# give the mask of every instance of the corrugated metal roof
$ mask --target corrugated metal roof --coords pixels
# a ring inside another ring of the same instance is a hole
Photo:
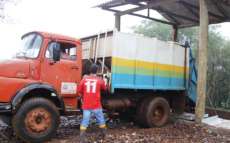
[[[105,10],[109,10],[117,13],[122,15],[127,14],[134,15],[138,16],[135,12],[145,9],[152,9],[157,11],[158,12],[166,19],[174,25],[177,25],[179,28],[195,26],[199,24],[199,0],[112,0],[110,1],[99,5],[97,6]],[[207,0],[208,5],[209,17],[209,23],[212,24],[226,22],[230,22],[230,0]],[[128,4],[132,4],[138,6],[135,8],[129,9],[122,11],[116,10],[115,8],[119,6],[123,6]],[[148,18],[148,15],[144,15],[145,18]]]

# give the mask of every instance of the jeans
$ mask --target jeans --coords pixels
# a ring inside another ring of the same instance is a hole
[[[105,121],[103,111],[102,113],[102,109],[95,109],[91,110],[83,110],[83,120],[82,118],[81,126],[87,128],[89,124],[90,119],[92,115],[96,117],[97,124],[100,126],[103,125],[105,125]]]

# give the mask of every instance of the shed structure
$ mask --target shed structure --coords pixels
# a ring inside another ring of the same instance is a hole
[[[111,1],[98,5],[98,7],[102,8],[102,9],[114,12],[116,16],[131,15],[136,16],[152,20],[175,26],[179,28],[183,28],[200,25],[199,24],[199,0],[111,0]],[[215,24],[225,22],[229,22],[230,20],[230,0],[205,0],[207,1],[207,5],[209,17],[209,24]],[[151,17],[149,13],[150,10],[155,10],[163,16],[165,20],[162,20]],[[127,5],[125,6],[130,5],[130,8],[132,4],[132,8],[124,10],[119,10],[116,8]],[[137,13],[137,12],[148,9],[147,10],[147,11],[145,15],[144,15]]]
[[[207,61],[208,27],[209,24],[214,24],[226,22],[230,22],[230,0],[111,0],[96,6],[104,10],[111,11],[115,13],[115,27],[120,31],[121,20],[121,16],[126,15],[131,15],[159,22],[170,25],[174,28],[173,40],[177,42],[177,34],[179,28],[185,28],[195,26],[200,26],[199,36],[198,65],[198,79],[197,92],[196,115],[196,121],[200,123],[203,117],[205,108],[206,87],[207,65]],[[158,19],[151,17],[150,10],[154,10],[162,15],[164,19]],[[145,10],[147,12],[144,14],[139,12]],[[119,7],[123,7],[123,9],[119,9]],[[124,8],[125,6],[128,8]]]

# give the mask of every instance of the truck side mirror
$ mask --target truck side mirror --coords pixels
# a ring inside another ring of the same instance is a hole
[[[56,61],[60,61],[61,53],[61,48],[59,43],[55,42],[53,45],[53,61],[58,62]]]

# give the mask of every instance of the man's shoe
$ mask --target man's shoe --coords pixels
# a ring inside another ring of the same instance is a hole
[[[101,128],[101,132],[100,132],[102,140],[103,139],[106,137],[106,133],[107,129],[105,128]]]
[[[86,143],[87,142],[86,137],[86,131],[80,131],[80,143]]]

